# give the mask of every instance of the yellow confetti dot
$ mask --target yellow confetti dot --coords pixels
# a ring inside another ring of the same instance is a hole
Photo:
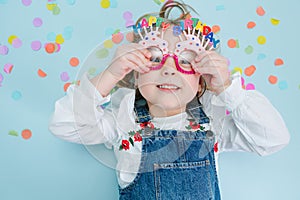
[[[112,40],[108,40],[104,41],[104,47],[107,48],[112,48],[113,47],[113,43]]]
[[[242,68],[238,67],[236,67],[232,70],[231,74],[234,74],[236,72],[240,72],[241,75],[243,71]]]
[[[63,44],[64,43],[64,39],[62,35],[63,34],[58,34],[56,37],[56,43],[59,44]]]
[[[108,0],[101,0],[101,3],[100,4],[102,8],[109,8],[110,4],[110,1]]]
[[[13,40],[17,38],[17,36],[15,35],[11,35],[8,39],[9,44],[13,45],[12,44]]]
[[[56,4],[47,4],[46,6],[49,11],[51,11],[58,5]]]
[[[266,43],[266,38],[263,36],[259,36],[257,39],[258,44],[261,44],[262,45]]]
[[[277,25],[280,23],[280,20],[273,18],[271,18],[271,23],[276,26]]]

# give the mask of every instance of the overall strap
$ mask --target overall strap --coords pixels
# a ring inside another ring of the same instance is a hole
[[[152,119],[150,114],[149,111],[148,105],[146,101],[142,95],[140,93],[138,89],[136,89],[135,98],[134,106],[134,110],[136,114],[137,117],[136,122],[138,123],[142,123],[150,121]]]
[[[199,97],[195,96],[192,101],[187,104],[186,111],[194,120],[200,124],[209,123],[210,121],[210,120],[207,116],[203,110],[203,106],[199,100]]]

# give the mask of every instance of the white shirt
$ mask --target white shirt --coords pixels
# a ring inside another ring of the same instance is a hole
[[[57,101],[55,105],[55,110],[49,126],[49,128],[54,135],[62,139],[72,142],[88,145],[104,143],[108,147],[114,147],[117,163],[116,167],[119,184],[123,189],[133,181],[139,168],[141,152],[141,142],[135,142],[135,145],[128,150],[119,150],[122,139],[128,139],[128,132],[133,130],[137,131],[141,128],[135,121],[134,104],[135,94],[135,90],[126,88],[121,88],[112,94],[103,98],[89,80],[88,74],[85,74],[82,78],[79,86],[73,84],[69,87],[65,96]],[[254,152],[260,155],[267,155],[280,150],[289,143],[290,136],[283,120],[281,116],[268,100],[267,98],[257,91],[251,90],[244,90],[241,85],[240,74],[238,73],[232,75],[232,83],[227,89],[217,96],[208,90],[200,99],[206,114],[211,120],[211,124],[203,126],[214,131],[218,142],[218,153],[226,151],[241,151]],[[152,122],[156,128],[167,129],[185,130],[189,122],[187,120],[188,115],[184,112],[176,115],[167,117],[153,118]],[[104,109],[100,106],[104,104],[109,104]],[[230,114],[226,114],[226,110],[230,111]]]

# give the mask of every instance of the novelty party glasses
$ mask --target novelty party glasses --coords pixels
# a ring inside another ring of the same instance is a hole
[[[160,48],[153,46],[146,48],[150,51],[151,55],[150,60],[152,63],[152,67],[149,69],[154,70],[158,70],[162,68],[168,58],[171,57],[175,60],[176,69],[180,72],[184,74],[195,74],[195,72],[192,67],[191,63],[195,58],[197,56],[196,52],[195,52],[191,50],[187,50],[183,51],[179,54],[178,55],[170,53],[164,54],[162,50]]]

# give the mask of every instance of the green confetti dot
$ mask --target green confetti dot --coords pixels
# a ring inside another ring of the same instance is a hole
[[[245,48],[245,53],[248,54],[252,54],[253,52],[253,47],[250,45]]]
[[[8,134],[12,136],[18,136],[18,132],[14,130],[10,130]]]
[[[98,50],[96,53],[96,57],[100,59],[106,58],[109,54],[109,51],[106,49],[105,48]]]
[[[95,67],[91,67],[91,69],[90,67],[88,71],[89,75],[94,75],[95,74],[97,69]]]
[[[61,13],[59,12],[61,11],[59,7],[57,6],[55,6],[52,11],[53,15],[57,15]]]

